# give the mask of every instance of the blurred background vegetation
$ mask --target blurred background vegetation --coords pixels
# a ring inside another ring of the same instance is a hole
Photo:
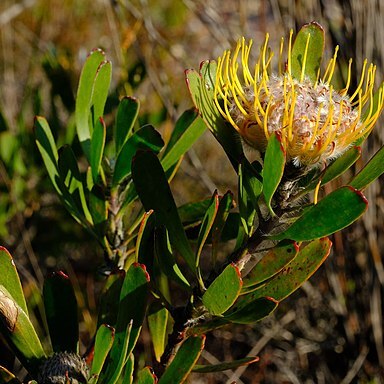
[[[0,6],[0,244],[9,248],[17,263],[28,300],[38,324],[42,307],[39,293],[44,276],[50,271],[60,268],[68,272],[76,288],[78,302],[82,310],[82,339],[85,344],[94,333],[98,289],[101,283],[96,270],[102,262],[102,255],[94,242],[63,208],[48,179],[35,145],[32,127],[34,115],[46,115],[59,143],[77,143],[74,127],[74,97],[80,70],[88,52],[95,47],[102,48],[113,63],[113,84],[107,106],[106,123],[112,123],[119,97],[130,94],[141,100],[140,123],[153,123],[167,140],[178,115],[192,105],[184,79],[184,69],[198,66],[202,60],[216,58],[242,35],[253,38],[257,47],[269,31],[272,47],[277,47],[280,37],[312,20],[320,22],[326,30],[328,55],[332,54],[335,45],[339,44],[341,62],[354,58],[354,74],[358,77],[364,58],[377,64],[377,82],[383,81],[384,49],[384,1],[377,0],[132,0],[2,0]],[[210,363],[242,357],[247,354],[260,356],[260,362],[247,368],[204,377],[191,375],[190,383],[316,383],[384,383],[383,299],[384,289],[384,271],[382,261],[384,250],[384,207],[383,178],[366,191],[370,206],[362,220],[348,229],[333,236],[333,253],[326,263],[304,287],[286,300],[270,318],[253,326],[239,326],[216,330],[208,337],[202,357]],[[178,204],[209,197],[216,188],[222,193],[229,189],[236,191],[236,176],[219,146],[208,131],[186,156],[172,186]],[[363,149],[363,163],[383,144],[384,130],[381,120]],[[9,363],[9,353],[0,339],[0,361]]]

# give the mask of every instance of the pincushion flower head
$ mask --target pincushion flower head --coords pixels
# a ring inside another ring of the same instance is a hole
[[[384,102],[383,85],[374,93],[376,67],[365,60],[356,90],[350,90],[352,60],[349,61],[347,80],[345,88],[340,90],[334,88],[332,81],[337,63],[338,46],[322,74],[320,68],[323,51],[323,31],[317,23],[311,23],[304,33],[292,43],[292,31],[289,38],[287,60],[283,58],[284,42],[282,38],[278,58],[277,73],[273,72],[274,53],[267,47],[269,38],[267,34],[255,64],[251,60],[252,41],[247,42],[243,37],[233,51],[226,51],[218,61],[214,95],[215,103],[221,114],[240,134],[246,143],[263,153],[273,132],[278,136],[286,153],[286,162],[292,161],[296,166],[312,166],[321,164],[342,154],[353,144],[362,140],[370,133],[382,110]]]

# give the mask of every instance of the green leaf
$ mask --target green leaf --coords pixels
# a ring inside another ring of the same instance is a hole
[[[127,186],[122,194],[122,199],[123,203],[120,208],[119,213],[124,212],[130,204],[134,202],[138,197],[135,186],[131,179],[128,182]]]
[[[158,382],[158,384],[182,384],[186,379],[189,374],[197,361],[204,347],[205,340],[205,336],[201,335],[202,336],[192,336],[183,342],[176,354],[174,358],[165,371]]]
[[[299,250],[298,246],[295,242],[287,241],[282,241],[266,253],[250,272],[243,278],[243,287],[242,292],[248,292],[247,288],[260,283],[270,278],[282,270],[289,262],[295,258]]]
[[[94,185],[89,195],[89,208],[93,223],[94,229],[99,238],[101,238],[105,235],[107,227],[108,213],[108,203],[104,194],[104,189],[97,185]]]
[[[120,294],[121,290],[125,277],[125,271],[122,270],[115,274],[111,274],[108,278],[105,286],[104,291],[101,296],[99,306],[98,321],[97,326],[98,328],[104,323],[114,327],[116,326],[117,316],[118,311]]]
[[[244,158],[241,163],[242,178],[242,182],[251,202],[256,209],[258,206],[258,199],[262,192],[263,184],[261,180],[261,176],[257,173],[254,167],[249,163],[247,159]]]
[[[110,84],[112,76],[112,65],[110,61],[102,61],[98,67],[94,81],[92,93],[91,105],[92,123],[93,121],[92,129],[97,125],[98,122],[101,116],[102,117],[104,113],[104,109],[107,99],[109,91]],[[93,134],[92,130],[91,130],[90,134]]]
[[[52,183],[56,190],[59,195],[62,195],[62,191],[57,182],[58,178],[59,180],[57,161],[58,163],[58,153],[56,145],[50,128],[46,120],[42,117],[36,116],[34,123],[34,130],[36,139],[36,143],[39,150]]]
[[[203,323],[199,323],[198,325],[194,325],[194,326],[187,329],[186,335],[189,336],[203,335],[213,330],[224,326],[230,324],[230,321],[225,319],[222,317],[211,317],[213,318]]]
[[[269,297],[263,297],[255,299],[250,299],[244,302],[241,302],[233,307],[230,313],[224,315],[224,320],[227,321],[238,324],[252,324],[256,322],[261,320],[269,315],[275,310],[278,305],[277,301]]]
[[[241,221],[246,237],[250,235],[253,230],[255,215],[256,215],[255,202],[251,201],[251,198],[248,194],[248,188],[246,188],[245,181],[246,177],[244,175],[244,163],[240,163],[238,171],[238,198],[239,212]],[[239,232],[239,236],[243,236],[242,232]],[[240,238],[237,239],[240,240]]]
[[[208,288],[202,297],[203,304],[212,315],[221,315],[231,307],[240,294],[242,283],[241,275],[237,267],[230,263],[224,270],[212,283]]]
[[[352,178],[352,180],[348,184],[352,187],[358,190],[362,190],[384,173],[384,147],[381,147],[357,175]]]
[[[133,97],[125,97],[121,99],[118,107],[115,125],[115,142],[116,154],[119,154],[120,150],[132,133],[133,128],[139,113],[140,105],[139,100]]]
[[[226,223],[229,216],[229,210],[233,207],[234,201],[233,195],[229,190],[220,199],[219,205],[215,219],[212,228],[212,251],[213,267],[216,263],[217,256],[218,250],[218,246]]]
[[[271,279],[251,293],[243,297],[245,302],[250,302],[263,297],[271,297],[279,302],[287,297],[300,287],[303,283],[309,279],[327,258],[330,252],[332,245],[331,241],[327,238],[323,238],[312,241],[301,249],[296,257],[288,264],[276,275]]]
[[[41,359],[45,358],[46,356],[35,330],[28,316],[20,306],[16,302],[11,295],[3,285],[0,285],[0,332],[6,339],[18,358],[27,370],[32,374],[36,373],[37,368],[41,362]]]
[[[28,311],[22,287],[15,263],[11,255],[6,248],[0,246],[0,285],[4,286],[18,305],[22,308],[24,312],[28,315]]]
[[[92,174],[93,181],[96,185],[98,182],[99,173],[106,140],[106,128],[104,120],[100,117],[96,122],[92,136],[90,150],[90,163]]]
[[[193,327],[187,331],[187,335],[200,335],[207,332],[229,324],[230,323],[247,324],[251,324],[261,320],[272,313],[278,305],[277,301],[271,298],[265,297],[267,298],[262,298],[249,302],[239,299],[237,303],[222,317],[215,317],[211,320]]]
[[[153,263],[154,261],[155,247],[154,243],[155,219],[154,211],[152,210],[145,213],[142,220],[138,233],[136,244],[136,262],[143,263],[147,267],[150,274],[152,274]]]
[[[164,226],[160,226],[156,231],[155,237],[156,253],[158,264],[162,272],[169,278],[174,281],[182,287],[188,290],[192,289],[191,288],[189,283],[180,270],[175,260],[169,240],[168,232]]]
[[[178,213],[181,220],[183,224],[193,224],[201,222],[208,208],[211,201],[211,198],[204,200],[185,204],[179,207],[178,208]]]
[[[364,213],[367,208],[368,203],[364,195],[360,192],[349,186],[345,186],[334,191],[325,197],[317,204],[307,209],[303,215],[298,219],[287,229],[281,233],[269,237],[276,240],[289,239],[299,241],[307,241],[327,236],[340,230],[351,224],[355,221]]]
[[[201,252],[209,234],[214,222],[219,205],[219,198],[216,190],[213,195],[210,203],[202,222],[199,233],[197,242],[196,251],[196,267],[199,268],[200,258]]]
[[[134,158],[132,165],[132,176],[138,194],[146,212],[153,209],[155,212],[158,225],[165,225],[169,232],[169,236],[172,244],[180,253],[185,260],[193,272],[195,269],[195,257],[187,238],[183,227],[167,180],[160,162],[157,157],[153,152],[145,151],[139,151]]]
[[[138,150],[150,150],[156,153],[160,151],[164,144],[160,134],[155,129],[152,125],[147,125],[135,132],[125,143],[121,149],[117,158],[114,170],[113,179],[112,184],[115,186],[131,173],[131,164],[134,156]]]
[[[314,83],[316,82],[321,64],[324,48],[324,43],[325,37],[323,28],[317,22],[313,22],[304,25],[298,33],[293,44],[291,55],[291,73],[294,78],[302,81],[306,76]]]
[[[222,146],[230,160],[235,170],[237,170],[240,160],[244,156],[240,139],[238,134],[233,127],[225,122],[216,106],[214,102],[214,89],[216,77],[217,64],[213,61],[206,61],[201,63],[199,74],[194,70],[187,70],[185,73],[187,83],[193,102],[207,126],[211,131]]]
[[[111,384],[115,383],[119,376],[123,368],[137,341],[142,325],[146,311],[149,289],[149,276],[146,271],[145,266],[137,263],[133,263],[128,270],[126,274],[120,294],[119,303],[119,307],[114,341],[110,353],[110,360],[104,382]]]
[[[2,366],[0,366],[0,383],[3,384],[22,384],[13,374],[4,367]]]
[[[308,180],[308,184],[303,186],[305,194],[306,193],[315,188],[321,179],[321,184],[322,186],[326,184],[335,179],[341,175],[347,170],[360,158],[361,154],[361,148],[356,146],[351,148],[325,168],[321,174],[317,173],[314,174],[313,181],[311,180],[312,178]]]
[[[267,205],[271,213],[274,214],[271,204],[273,196],[278,187],[283,175],[284,171],[286,154],[282,144],[280,135],[275,132],[270,137],[268,141],[264,162],[263,177],[263,192],[265,199]]]
[[[139,371],[137,379],[136,384],[156,384],[157,382],[157,378],[153,371],[149,366],[145,367]]]
[[[135,354],[131,353],[128,358],[127,362],[125,366],[125,370],[123,378],[122,384],[132,384],[133,382],[134,364],[134,355]]]
[[[60,147],[58,163],[59,175],[62,182],[66,188],[62,196],[66,204],[67,208],[74,218],[87,227],[88,223],[92,223],[92,217],[87,204],[84,188],[83,178],[79,170],[76,158],[70,146],[66,145],[61,148]]]
[[[89,124],[90,118],[90,111],[92,103],[92,97],[95,79],[100,65],[105,60],[105,54],[100,50],[94,50],[89,55],[83,67],[80,78],[79,83],[76,100],[76,105],[75,116],[77,133],[84,152],[89,160],[89,156],[91,132]],[[102,114],[96,117],[99,118]]]
[[[176,122],[173,130],[163,153],[163,157],[169,153],[169,152],[186,132],[188,131],[190,126],[197,120],[200,120],[198,111],[194,107],[184,111],[181,115]]]
[[[224,242],[235,239],[238,235],[239,231],[239,228],[241,228],[240,216],[238,212],[230,212],[227,219],[221,236],[221,240]]]
[[[113,348],[111,351],[109,363],[107,366],[105,375],[102,374],[100,380],[102,383],[115,384],[117,383],[120,377],[127,360],[129,360],[129,355],[128,350],[129,346],[129,342],[132,328],[133,320],[130,320],[128,323],[124,332],[121,332],[121,340],[119,340],[118,350],[119,354],[115,353],[112,356]],[[112,348],[116,347],[116,338],[112,347]]]
[[[179,160],[192,146],[205,131],[206,127],[202,119],[198,115],[195,109],[191,109],[184,112],[177,122],[168,143],[161,161],[164,171],[166,172],[179,161]]]
[[[324,185],[333,180],[342,174],[347,170],[360,158],[361,154],[361,147],[352,147],[340,157],[338,158],[331,164],[326,168],[324,173],[321,179],[321,185]]]
[[[97,331],[95,339],[94,351],[94,355],[90,372],[90,377],[96,379],[98,378],[103,367],[114,340],[115,332],[114,328],[106,324],[102,324]]]
[[[161,355],[163,354],[165,346],[167,333],[168,313],[167,309],[157,302],[153,302],[149,308],[147,317],[148,325],[151,336],[151,340],[153,344],[154,351],[156,360],[160,362]]]
[[[65,352],[63,351],[78,353],[79,336],[77,307],[77,303],[74,291],[71,283],[67,275],[60,271],[53,274],[44,281],[43,294],[46,317],[53,349],[56,352]]]
[[[120,295],[120,300],[119,309],[116,327],[116,335],[119,336],[120,329],[124,329],[127,319],[133,319],[132,329],[129,344],[128,354],[130,354],[135,345],[140,332],[147,308],[148,295],[149,291],[149,284],[150,278],[144,265],[135,263],[129,268],[124,281]]]
[[[224,362],[212,365],[195,365],[193,369],[192,368],[192,372],[199,373],[206,373],[221,372],[227,370],[232,370],[237,368],[240,366],[247,366],[254,363],[258,362],[260,360],[259,357],[245,357],[245,358],[228,362]]]

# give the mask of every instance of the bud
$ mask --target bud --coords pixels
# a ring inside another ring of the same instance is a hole
[[[84,359],[83,359],[78,355],[74,353],[62,352],[58,352],[46,360],[44,362],[40,367],[38,378],[38,384],[65,384],[69,383],[74,384],[87,383],[87,381],[89,370]]]

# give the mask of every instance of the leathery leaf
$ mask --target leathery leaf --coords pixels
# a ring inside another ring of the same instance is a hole
[[[6,248],[0,246],[0,285],[3,285],[8,291],[17,304],[22,308],[28,316],[28,311],[25,299],[20,280],[16,267],[15,263],[11,255]]]
[[[205,335],[199,336],[192,336],[185,340],[180,347],[172,361],[166,369],[164,373],[159,380],[158,384],[176,384],[174,383],[182,384],[186,379],[189,373],[190,373],[199,357],[204,347],[205,341]]]
[[[296,37],[292,48],[291,57],[291,72],[292,76],[301,81],[307,76],[314,84],[316,82],[323,55],[325,38],[323,29],[317,22],[312,22],[305,25],[301,28]]]
[[[359,191],[349,186],[344,186],[332,192],[325,197],[318,203],[307,209],[303,215],[294,222],[291,226],[281,233],[276,235],[270,237],[278,240],[285,239],[289,239],[297,241],[307,241],[327,236],[346,227],[358,219],[364,213],[367,208],[368,203],[364,195]]]
[[[325,260],[329,256],[332,244],[328,238],[321,238],[313,241],[304,246],[299,252],[297,256],[289,263],[276,275],[265,283],[257,287],[253,292],[243,296],[245,302],[247,303],[262,297],[271,297],[278,301],[281,301],[290,295],[296,290],[306,281],[310,278]],[[243,302],[240,302],[239,306],[243,306]]]
[[[221,315],[231,307],[239,295],[242,285],[242,281],[240,273],[237,267],[230,263],[219,276],[213,281],[204,294],[202,298],[202,302],[209,312],[214,315]]]
[[[44,282],[43,295],[45,311],[52,345],[55,352],[65,352],[63,351],[78,353],[79,332],[78,325],[77,303],[74,291],[71,283],[67,275],[60,271],[49,276]]]

